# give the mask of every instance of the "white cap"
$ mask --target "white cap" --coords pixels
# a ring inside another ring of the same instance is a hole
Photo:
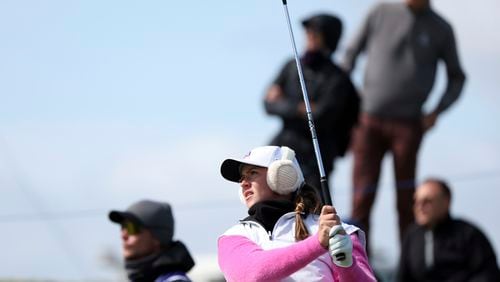
[[[268,168],[274,161],[281,160],[284,154],[287,154],[290,149],[285,150],[280,147],[276,146],[263,146],[255,148],[248,153],[241,159],[228,159],[224,160],[221,166],[220,170],[223,177],[228,180],[235,182],[239,182],[241,177],[240,170],[242,164],[246,164],[258,166]],[[293,158],[293,162],[296,167],[299,168],[299,165],[296,159],[297,158]]]

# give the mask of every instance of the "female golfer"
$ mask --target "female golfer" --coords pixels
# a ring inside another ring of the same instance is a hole
[[[226,180],[240,183],[240,199],[249,208],[247,217],[226,231],[218,240],[218,259],[220,268],[228,281],[376,281],[366,255],[363,231],[352,225],[341,223],[333,206],[319,206],[319,200],[314,188],[304,183],[303,176],[293,150],[287,147],[265,146],[253,149],[241,159],[226,159],[221,166],[221,174]]]

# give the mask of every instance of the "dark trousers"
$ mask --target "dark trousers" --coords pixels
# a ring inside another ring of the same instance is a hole
[[[423,132],[420,120],[404,120],[380,118],[365,114],[361,114],[358,127],[354,130],[354,137],[352,146],[354,157],[353,184],[352,213],[352,220],[358,223],[366,233],[368,244],[370,228],[370,215],[376,195],[382,161],[386,152],[392,153],[395,173],[397,206],[400,240],[401,242],[406,228],[414,221],[413,210],[413,196],[415,189],[415,179],[417,159],[417,154],[422,140]]]

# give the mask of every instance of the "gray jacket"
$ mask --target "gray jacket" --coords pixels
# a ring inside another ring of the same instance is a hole
[[[347,72],[351,72],[354,68],[356,59],[361,52],[366,52],[367,57],[363,90],[361,94],[361,108],[363,112],[382,117],[395,118],[419,118],[422,114],[422,106],[427,99],[434,84],[438,62],[442,60],[446,66],[448,83],[436,109],[438,113],[447,109],[452,103],[456,101],[464,85],[465,77],[459,62],[452,26],[430,8],[418,13],[414,12],[404,3],[383,3],[374,7],[369,14],[357,35],[347,48],[342,65]]]

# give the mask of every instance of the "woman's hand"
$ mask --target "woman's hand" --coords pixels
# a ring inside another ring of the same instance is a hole
[[[341,221],[337,214],[335,208],[332,206],[326,205],[322,207],[321,213],[319,218],[318,239],[321,245],[326,249],[328,249],[329,243],[330,234],[330,230],[333,226],[341,224]]]

